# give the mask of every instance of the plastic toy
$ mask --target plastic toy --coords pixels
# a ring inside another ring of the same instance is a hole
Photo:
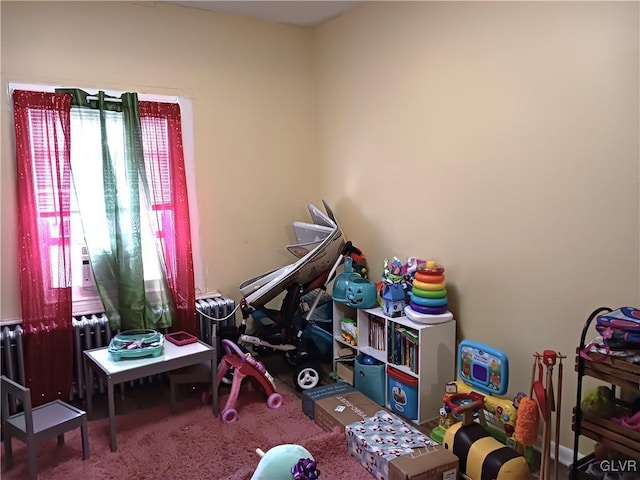
[[[222,422],[226,424],[234,422],[238,420],[238,412],[234,407],[238,396],[243,379],[248,376],[256,380],[267,395],[267,404],[269,408],[279,408],[283,403],[283,398],[281,394],[277,393],[273,377],[267,372],[264,366],[261,362],[257,361],[249,354],[245,354],[238,346],[228,339],[223,339],[221,343],[226,353],[218,366],[218,386],[231,367],[234,369],[233,379],[229,396],[221,415]]]
[[[515,450],[516,444],[514,437],[516,418],[516,409],[511,400],[497,396],[506,394],[508,387],[508,359],[504,353],[492,347],[475,342],[465,340],[458,345],[458,375],[461,380],[448,383],[443,398],[445,413],[451,414],[458,422],[446,428],[447,421],[442,420],[432,433],[432,437],[461,458],[460,471],[469,477],[478,480],[498,479],[523,480],[530,478],[530,470],[526,459]],[[485,417],[485,412],[501,425],[501,429],[488,423]],[[503,443],[492,436],[492,432],[495,436],[504,435],[506,444],[514,448],[506,450]],[[474,448],[474,455],[469,455],[470,448]],[[483,464],[491,467],[483,468]],[[479,418],[479,423],[473,420]]]
[[[480,480],[529,480],[531,476],[529,467],[525,458],[512,449],[505,448],[504,444],[493,437],[480,423],[476,423],[473,419],[473,413],[483,408],[484,396],[472,391],[470,397],[473,401],[463,404],[455,405],[451,408],[455,414],[464,414],[464,420],[453,425],[446,430],[444,441],[445,448],[451,451],[461,459],[460,472],[465,474],[469,478]],[[472,451],[472,455],[468,454]]]
[[[405,314],[411,319],[417,321],[423,320],[423,323],[429,323],[430,317],[425,316],[447,314],[448,301],[445,277],[444,268],[433,260],[429,260],[424,264],[417,266],[411,285],[408,308],[405,309]]]
[[[109,343],[108,350],[114,361],[118,361],[128,358],[137,358],[149,356],[154,357],[160,356],[164,350],[164,337],[159,331],[148,329],[138,329],[136,330],[130,330],[122,332],[113,337]]]
[[[405,306],[405,315],[411,320],[418,323],[433,324],[445,323],[453,319],[453,314],[445,309],[443,313],[440,307],[433,309],[437,313],[428,313],[418,312],[409,306]],[[419,307],[429,311],[433,310],[429,307]]]
[[[360,363],[364,365],[379,365],[381,362],[369,355],[362,353],[358,355],[357,360]]]
[[[405,299],[406,295],[405,290],[401,284],[392,284],[384,285],[382,295],[382,309],[384,314],[392,318],[404,315],[404,308],[406,305]]]
[[[376,296],[377,296],[375,284],[369,280],[358,276],[350,278],[347,283],[346,303],[353,308],[363,309],[375,307],[376,302]]]
[[[311,453],[302,446],[293,444],[283,444],[269,449],[266,453],[259,449],[255,449],[261,459],[250,480],[275,480],[273,479],[285,480],[289,479],[296,480],[318,480],[320,472],[317,470],[315,461]]]
[[[332,294],[333,300],[344,303],[347,303],[347,290],[349,282],[352,278],[354,278],[361,276],[352,270],[353,262],[352,257],[346,257],[344,260],[343,273],[337,275],[333,283]]]

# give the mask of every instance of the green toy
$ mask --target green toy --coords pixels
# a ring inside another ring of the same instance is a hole
[[[615,398],[612,390],[607,386],[598,386],[597,388],[593,389],[586,393],[581,402],[581,408],[584,413],[591,416],[608,419],[613,415],[615,407]]]
[[[265,453],[260,449],[255,449],[261,459],[251,479],[252,480],[286,480],[290,479],[295,480],[317,480],[319,477],[319,473],[316,469],[315,462],[310,452],[300,445],[290,444],[283,444],[272,448]]]

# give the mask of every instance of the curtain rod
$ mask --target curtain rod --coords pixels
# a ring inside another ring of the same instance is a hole
[[[104,101],[116,103],[122,103],[122,100],[117,98],[105,98]],[[89,100],[98,100],[99,98],[95,96],[87,96],[86,99]]]

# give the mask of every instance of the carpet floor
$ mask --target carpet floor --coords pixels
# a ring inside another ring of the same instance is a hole
[[[301,399],[276,379],[285,400],[280,409],[267,408],[265,394],[245,385],[236,405],[239,415],[238,422],[226,425],[212,415],[210,405],[203,405],[197,392],[182,392],[179,410],[174,416],[169,414],[167,386],[159,383],[126,388],[123,397],[117,395],[117,428],[118,452],[112,453],[109,448],[108,419],[101,415],[101,398],[97,399],[97,411],[100,418],[89,423],[91,458],[82,462],[82,449],[79,429],[65,435],[65,445],[58,447],[55,439],[42,443],[38,449],[39,478],[55,480],[70,479],[173,479],[246,480],[250,478],[260,459],[254,449],[259,448],[265,451],[279,444],[288,443],[301,444],[314,455],[323,479],[328,480],[357,479],[369,480],[372,476],[348,454],[343,431],[325,432],[301,412]],[[14,467],[6,471],[3,454],[2,480],[15,480],[28,478],[26,449],[21,442],[14,440]],[[221,407],[226,403],[227,393],[221,388]]]
[[[237,423],[225,425],[211,415],[211,405],[202,405],[200,386],[184,385],[180,388],[178,410],[173,416],[169,412],[169,381],[163,380],[116,389],[116,401],[118,452],[110,452],[106,399],[104,395],[94,396],[94,418],[89,424],[91,458],[83,462],[79,429],[65,435],[66,445],[58,447],[55,438],[38,446],[39,479],[47,480],[92,479],[188,480],[249,480],[259,461],[255,448],[265,450],[282,443],[298,443],[308,449],[316,457],[322,480],[372,480],[372,476],[348,454],[343,431],[325,432],[303,414],[301,408],[301,394],[294,389],[291,368],[281,358],[266,356],[261,359],[275,378],[280,392],[286,399],[281,409],[268,409],[263,393],[244,386],[237,405],[239,419]],[[14,467],[7,471],[2,451],[2,480],[20,480],[28,478],[26,447],[14,438]],[[224,407],[228,389],[220,388],[220,409]],[[328,364],[321,383],[331,383]],[[567,469],[562,467],[558,480],[568,479]],[[81,401],[77,406],[85,408]]]

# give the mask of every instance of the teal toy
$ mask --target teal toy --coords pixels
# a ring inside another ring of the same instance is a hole
[[[347,284],[346,303],[353,308],[364,309],[375,307],[377,300],[377,293],[375,285],[369,280],[360,277],[350,278]]]
[[[252,480],[272,480],[276,479],[281,480],[315,480],[319,478],[319,473],[316,469],[314,459],[310,452],[302,446],[293,444],[283,444],[269,449],[266,453],[259,449],[255,449],[261,459],[251,479]]]

